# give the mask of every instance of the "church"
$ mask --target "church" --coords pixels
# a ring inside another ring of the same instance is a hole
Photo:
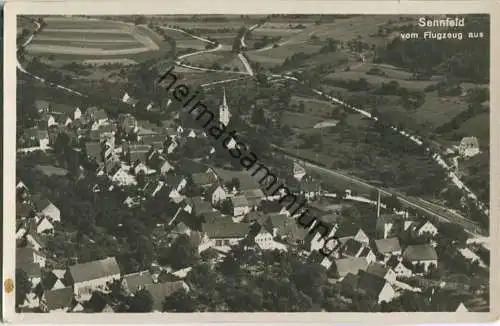
[[[225,126],[227,126],[229,122],[231,116],[229,110],[227,103],[225,89],[223,89],[223,102],[219,107],[219,121]]]

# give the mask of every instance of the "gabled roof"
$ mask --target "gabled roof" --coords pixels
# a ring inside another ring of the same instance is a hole
[[[355,256],[363,246],[364,245],[360,242],[353,239],[348,239],[350,240],[347,240],[343,247],[343,254],[347,256]]]
[[[376,275],[379,277],[384,278],[390,269],[390,268],[380,263],[376,262],[373,262],[369,264],[367,269],[366,272],[372,274]]]
[[[128,290],[133,293],[140,288],[153,283],[153,279],[151,273],[148,271],[143,271],[139,272],[126,275],[122,278]]]
[[[73,303],[74,295],[73,289],[70,287],[64,287],[66,288],[45,291],[44,295],[48,310],[63,309],[72,307]]]
[[[380,239],[374,240],[377,251],[382,254],[388,254],[396,251],[400,251],[401,249],[400,243],[398,238],[396,237],[392,237],[394,238]]]
[[[193,183],[197,186],[205,186],[214,184],[217,180],[215,176],[211,173],[201,172],[196,173],[192,174],[191,179]]]
[[[185,283],[182,281],[177,281],[173,282],[167,282],[163,283],[147,284],[145,288],[151,295],[153,299],[153,310],[159,311],[163,311],[163,303],[166,297],[170,296],[178,291],[185,289],[184,287]]]
[[[88,281],[118,274],[120,274],[120,269],[115,258],[113,257],[109,257],[107,258],[86,263],[78,264],[69,267],[70,272],[73,279],[76,284],[81,282]]]
[[[335,266],[338,277],[345,277],[348,273],[357,274],[359,270],[366,270],[368,266],[367,261],[363,258],[359,257],[354,257],[350,258],[346,258],[338,259],[334,260],[333,265]]]
[[[360,270],[358,275],[359,277],[358,284],[358,288],[370,296],[372,296],[378,299],[378,297],[383,289],[387,282],[385,279],[373,274],[368,273],[364,271]]]
[[[206,232],[209,238],[243,238],[249,233],[250,229],[250,223],[227,223],[223,222],[217,223],[203,223],[203,231]]]
[[[261,202],[260,206],[263,212],[266,213],[276,213],[280,212],[283,208],[283,205],[277,201],[265,201],[265,200]]]
[[[213,208],[212,206],[209,202],[204,200],[203,198],[198,196],[199,197],[196,197],[190,198],[186,201],[191,204],[196,214],[199,215],[209,212],[213,212]]]
[[[403,253],[403,256],[406,260],[411,261],[438,260],[437,254],[433,246],[426,244],[422,244],[424,245],[411,245],[406,248]]]
[[[233,196],[235,197],[231,197],[231,199],[230,199],[233,206],[234,207],[245,207],[249,205],[247,198],[244,196]]]
[[[49,200],[41,195],[36,194],[38,195],[33,195],[31,198],[31,200],[34,206],[36,211],[40,212],[42,211],[50,205],[52,204]]]
[[[221,212],[219,211],[209,211],[211,212],[206,212],[202,214],[202,215],[207,223],[211,223],[215,221],[221,220],[222,216]],[[231,219],[232,221],[232,218]]]
[[[345,222],[341,223],[338,229],[335,234],[336,238],[352,237],[356,236],[356,235],[360,229],[359,225],[354,223],[348,222]]]
[[[102,145],[98,142],[86,142],[85,144],[85,148],[87,156],[92,157],[90,158],[95,158],[97,162],[101,162],[102,160]]]

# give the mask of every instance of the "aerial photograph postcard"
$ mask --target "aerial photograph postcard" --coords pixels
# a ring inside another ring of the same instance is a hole
[[[75,320],[84,314],[157,313],[166,322],[177,313],[343,313],[420,313],[490,313],[490,118],[490,14],[193,14],[109,15],[79,14],[17,15],[15,70],[15,125],[10,126],[15,149],[12,176],[9,225],[14,231],[9,249],[15,262],[10,278],[12,314],[35,318],[36,314],[70,314]]]

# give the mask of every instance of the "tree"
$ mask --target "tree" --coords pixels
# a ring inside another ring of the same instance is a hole
[[[199,257],[198,253],[197,248],[190,240],[188,236],[183,234],[179,236],[171,246],[171,247],[164,249],[164,252],[160,258],[160,264],[169,264],[172,268],[177,269],[185,268],[194,264]]]
[[[152,296],[150,292],[144,289],[140,290],[138,290],[132,298],[131,298],[129,306],[129,312],[136,313],[140,313],[151,312],[152,310],[154,301]]]
[[[196,303],[191,293],[182,290],[176,292],[170,296],[166,297],[163,303],[163,312],[180,312],[184,313],[191,312],[196,312]]]
[[[17,267],[15,277],[16,300],[16,307],[18,307],[23,304],[26,298],[27,294],[31,291],[32,285],[31,281],[29,279],[27,273],[22,269]]]

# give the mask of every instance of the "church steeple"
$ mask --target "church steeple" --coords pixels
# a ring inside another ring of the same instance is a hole
[[[219,108],[219,120],[223,125],[227,126],[229,122],[230,116],[229,110],[226,97],[225,88],[223,88],[223,101]]]
[[[226,97],[225,88],[223,88],[223,104],[221,104],[225,107],[227,107],[227,102]]]

